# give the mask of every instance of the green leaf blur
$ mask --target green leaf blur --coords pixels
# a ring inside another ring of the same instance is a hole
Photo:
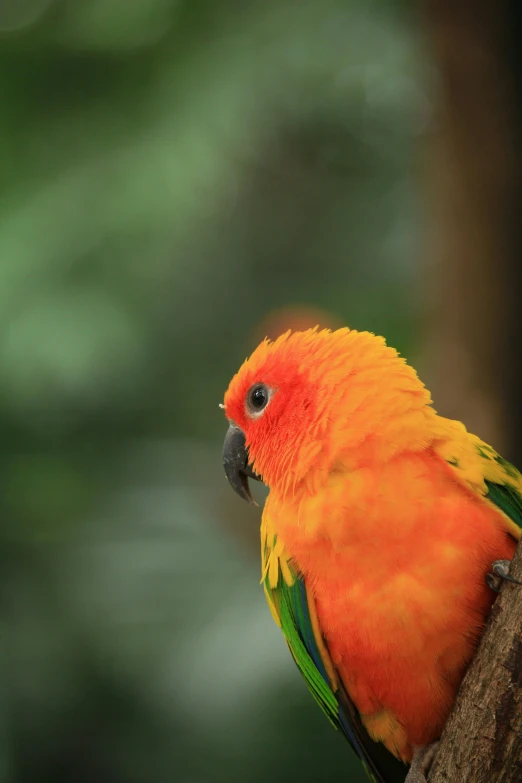
[[[219,455],[226,426],[218,406],[230,377],[255,344],[266,318],[286,307],[316,308],[338,322],[383,333],[404,353],[413,351],[416,200],[413,184],[413,145],[428,109],[415,35],[400,3],[293,0],[4,0],[0,9],[0,334],[1,536],[0,781],[8,783],[271,783],[338,779],[363,783],[363,770],[311,699],[267,610],[259,583],[258,512],[240,503],[225,484]]]

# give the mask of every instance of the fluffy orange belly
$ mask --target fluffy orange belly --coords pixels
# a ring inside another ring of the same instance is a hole
[[[450,499],[445,498],[440,509],[446,515],[443,519],[413,526],[409,537],[387,538],[385,530],[370,553],[366,540],[339,548],[326,539],[316,540],[313,546],[298,546],[297,564],[315,596],[318,618],[333,661],[371,736],[382,742],[397,756],[410,762],[414,745],[425,745],[439,738],[466,668],[474,652],[495,596],[484,580],[494,559],[512,559],[516,545],[498,525],[498,512],[460,492]]]

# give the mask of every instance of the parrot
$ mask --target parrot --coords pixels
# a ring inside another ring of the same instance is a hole
[[[522,477],[518,470],[458,421],[441,417],[433,407],[430,393],[406,360],[379,335],[346,327],[333,330],[316,327],[300,331],[288,330],[276,339],[261,342],[231,380],[221,405],[228,421],[222,457],[226,478],[239,497],[254,503],[248,479],[262,481],[269,489],[261,520],[261,580],[269,608],[308,687],[331,723],[346,736],[373,783],[422,783],[426,778],[440,737],[465,672],[475,652],[500,585],[506,580],[520,584],[509,572],[522,528]]]

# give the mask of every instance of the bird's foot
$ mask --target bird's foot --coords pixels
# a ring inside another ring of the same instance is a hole
[[[429,772],[437,751],[439,743],[435,742],[429,745],[414,748],[413,759],[409,770],[404,783],[427,783],[427,776]]]
[[[492,563],[492,569],[491,573],[488,573],[486,577],[486,581],[488,585],[494,592],[499,593],[502,581],[509,581],[515,584],[522,585],[522,582],[521,582],[510,575],[510,569],[511,561],[507,560],[497,560]]]

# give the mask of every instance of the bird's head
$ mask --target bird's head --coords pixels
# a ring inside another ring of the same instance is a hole
[[[334,331],[315,329],[287,332],[273,342],[264,340],[243,364],[232,380],[224,398],[224,409],[230,424],[225,440],[223,458],[226,475],[233,488],[245,499],[251,500],[247,478],[260,478],[272,489],[282,492],[303,482],[313,473],[315,482],[325,480],[338,461],[363,450],[370,440],[380,456],[390,455],[419,435],[419,426],[430,403],[429,395],[413,369],[381,337],[345,328]]]

